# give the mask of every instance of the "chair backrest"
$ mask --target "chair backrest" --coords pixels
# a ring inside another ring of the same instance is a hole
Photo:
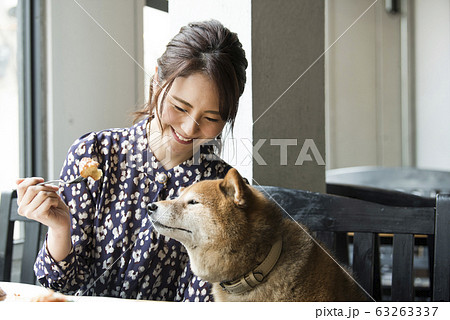
[[[414,207],[392,206],[345,197],[269,186],[261,186],[257,189],[277,203],[286,216],[304,224],[312,231],[320,232],[321,239],[329,247],[333,247],[334,238],[325,236],[331,233],[353,232],[354,236],[352,268],[361,286],[372,296],[379,280],[376,274],[375,257],[376,252],[375,238],[377,234],[383,233],[394,234],[393,249],[392,301],[414,301],[413,264],[414,235],[418,234],[427,235],[434,235],[435,249],[434,271],[435,275],[432,296],[432,301],[449,301],[450,297],[449,287],[450,283],[450,235],[448,231],[450,226],[450,196],[441,194],[437,196],[436,206]]]
[[[37,222],[28,219],[19,215],[17,212],[18,207],[17,202],[17,193],[14,189],[13,191],[5,191],[1,193],[0,212],[0,281],[11,281],[11,276],[13,257],[13,234],[16,221],[23,221],[25,227],[23,249],[21,263],[20,282],[33,284],[37,281],[33,269],[34,263],[39,250],[42,244],[41,233],[44,231],[42,226]]]
[[[431,170],[409,167],[389,167],[363,166],[361,167],[355,167],[327,170],[326,175],[326,180],[327,184],[338,185],[350,185],[370,187],[388,190],[395,190],[417,195],[424,197],[429,197],[433,198],[439,193],[450,193],[450,171]]]
[[[450,171],[444,171],[430,170],[407,167],[388,167],[366,166],[364,167],[356,167],[328,170],[326,174],[327,178],[327,193],[394,206],[419,207],[436,207],[436,195],[440,193],[446,194],[450,193]],[[415,270],[419,273],[428,272],[429,289],[433,289],[434,277],[434,260],[435,250],[434,246],[435,240],[433,234],[426,237],[415,237],[415,244],[421,246],[426,246],[428,250],[426,254],[421,256],[428,256],[428,268],[423,264]],[[427,286],[424,282],[419,281],[421,288],[426,290]],[[393,240],[386,237],[382,237],[384,242]]]

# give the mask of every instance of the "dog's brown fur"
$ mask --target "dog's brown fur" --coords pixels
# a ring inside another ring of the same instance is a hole
[[[157,231],[181,242],[187,249],[190,258],[192,271],[201,278],[213,284],[213,293],[216,301],[365,301],[366,297],[345,269],[340,266],[305,232],[306,228],[291,220],[284,219],[276,204],[268,200],[258,191],[246,184],[235,169],[231,169],[224,179],[203,181],[186,188],[178,199],[158,202],[149,210],[152,221]],[[225,291],[218,284],[222,281],[230,281],[238,279],[253,269],[264,260],[277,237],[282,237],[282,251],[278,262],[263,282],[248,292],[241,294],[232,294]]]

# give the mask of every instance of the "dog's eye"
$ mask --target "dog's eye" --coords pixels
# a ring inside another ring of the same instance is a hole
[[[199,203],[195,200],[193,199],[192,199],[187,202],[189,205],[194,205]]]

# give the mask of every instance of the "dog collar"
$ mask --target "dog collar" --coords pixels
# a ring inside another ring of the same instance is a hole
[[[242,277],[240,279],[228,282],[221,282],[220,284],[223,289],[229,293],[240,294],[252,290],[256,286],[263,282],[265,278],[270,272],[276,264],[280,256],[282,248],[282,239],[280,238],[273,244],[269,252],[264,261],[253,270],[248,273]]]

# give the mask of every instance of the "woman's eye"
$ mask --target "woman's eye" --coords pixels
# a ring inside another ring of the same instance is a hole
[[[184,109],[175,105],[172,106],[177,110],[181,112],[186,112],[188,111]]]
[[[199,204],[198,203],[198,202],[192,199],[193,200],[189,200],[187,203],[191,205]]]
[[[218,119],[210,118],[207,117],[206,119],[210,122],[218,122],[219,120]]]

